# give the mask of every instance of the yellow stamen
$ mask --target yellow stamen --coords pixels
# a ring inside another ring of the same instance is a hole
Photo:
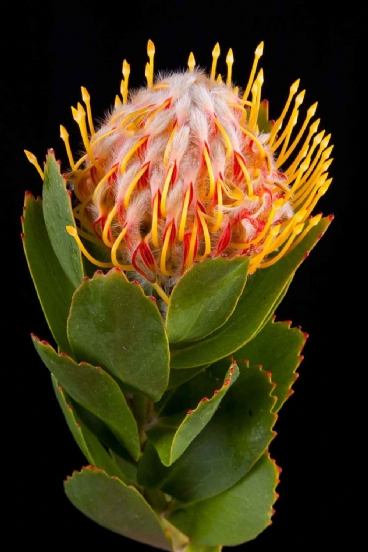
[[[291,165],[284,171],[286,175],[293,175],[293,173],[298,166],[302,158],[305,157],[309,148],[309,143],[312,137],[317,130],[321,119],[317,119],[310,127],[308,135],[306,139],[297,156]],[[314,137],[312,144],[313,152],[316,146],[316,145],[320,143],[324,135],[324,130]]]
[[[254,273],[259,265],[263,259],[268,253],[271,246],[272,242],[277,235],[281,226],[277,225],[272,228],[264,243],[262,251],[257,255],[253,257],[250,261],[248,272],[250,274]]]
[[[173,128],[167,143],[164,154],[164,166],[167,167],[169,161],[169,157],[173,141],[175,135],[178,128],[178,124],[176,123]]]
[[[96,133],[94,136],[91,141],[91,145],[95,146],[98,143],[102,140],[116,132],[116,131],[115,127],[113,130],[107,131],[96,138],[95,139]]]
[[[331,146],[323,151],[321,147],[313,161],[312,164],[301,178],[299,183],[298,188],[301,188],[306,182],[308,186],[308,184],[311,180],[315,178],[317,174],[321,174],[325,169],[322,168],[327,160],[330,156],[334,146]],[[308,161],[308,158],[305,160]]]
[[[93,257],[90,254],[86,249],[79,237],[76,229],[72,226],[66,226],[66,229],[69,234],[70,235],[74,238],[78,245],[81,251],[84,255],[89,261],[97,266],[104,268],[110,268],[114,265],[110,262],[102,262],[97,260]]]
[[[166,204],[167,196],[171,179],[173,171],[175,166],[175,162],[172,162],[168,170],[165,181],[162,194],[160,208],[161,208],[161,212],[163,217],[166,217]]]
[[[96,187],[93,193],[93,200],[96,204],[97,197],[100,192],[101,189],[104,184],[108,179],[110,176],[116,172],[117,168],[116,166],[113,166],[104,176],[99,182]]]
[[[88,156],[88,154],[86,154],[80,158],[75,164],[74,170],[80,169],[79,168],[86,160]],[[90,167],[87,168],[90,169]]]
[[[114,106],[115,109],[122,105],[122,103],[120,98],[117,94],[115,97],[115,101]]]
[[[257,123],[260,105],[261,97],[261,91],[264,80],[264,78],[263,69],[261,69],[257,77],[256,81],[257,87],[256,91],[255,106],[253,110],[251,112],[251,116],[248,123],[251,127],[258,128]]]
[[[173,273],[166,269],[166,259],[168,251],[173,225],[173,221],[171,221],[166,231],[162,250],[160,262],[160,269],[163,275],[168,276],[169,276]]]
[[[253,195],[253,188],[251,183],[249,174],[246,168],[242,158],[239,153],[235,152],[235,155],[239,164],[245,179],[247,186],[247,192],[250,199],[258,199],[256,198],[258,197]]]
[[[127,112],[128,108],[128,107],[125,108],[120,107],[121,106],[122,106],[121,100],[120,100],[119,96],[116,96],[115,100],[116,102],[118,98],[118,106],[121,109],[118,109],[116,113],[110,118],[109,123],[110,125],[115,122],[118,118],[122,116]]]
[[[209,200],[213,198],[215,191],[215,182],[213,170],[210,158],[206,145],[205,144],[203,151],[203,153],[207,168],[209,177],[210,185],[208,196],[205,198]]]
[[[158,191],[157,191],[154,198],[153,210],[152,219],[152,223],[151,232],[152,242],[155,247],[159,247],[158,232],[158,206],[159,196]]]
[[[163,102],[160,106],[153,110],[147,118],[145,125],[147,127],[151,121],[155,118],[158,113],[166,108],[171,102],[172,98],[169,98]]]
[[[137,141],[132,148],[128,151],[120,165],[119,171],[121,175],[125,172],[127,165],[129,161],[134,154],[139,148],[139,147],[147,141],[149,136],[144,136],[144,137]]]
[[[298,192],[298,196],[295,200],[294,197],[292,203],[294,210],[298,209],[301,204],[303,204],[303,208],[307,208],[313,198],[316,191],[321,188],[329,173],[324,174],[326,175],[321,174],[328,169],[333,159],[331,159],[323,165],[314,177],[308,183],[306,187]]]
[[[223,218],[222,205],[223,207],[222,187],[222,183],[220,179],[217,182],[217,213],[216,222],[212,228],[211,229],[212,232],[216,232],[220,229],[222,222]]]
[[[240,127],[241,132],[247,136],[255,143],[258,148],[260,152],[260,160],[258,164],[259,166],[263,160],[265,156],[265,150],[263,146],[259,140],[254,136],[255,135],[243,127]]]
[[[275,213],[282,207],[283,203],[283,199],[279,199],[274,202],[272,207],[266,223],[260,234],[258,234],[256,238],[248,242],[242,243],[232,243],[231,246],[237,249],[241,249],[241,250],[249,248],[251,245],[255,245],[260,242],[261,242],[268,232],[271,225],[274,219]]]
[[[246,101],[253,84],[253,82],[257,67],[259,58],[261,57],[263,53],[264,45],[263,40],[257,47],[255,51],[255,55],[253,64],[248,82],[243,96],[243,101]]]
[[[310,120],[315,114],[317,107],[318,103],[317,102],[308,109],[306,117],[304,122],[298,134],[286,152],[286,146],[287,148],[286,141],[284,144],[280,154],[276,163],[276,167],[278,168],[287,160],[294,150],[298,144],[301,138],[305,131]]]
[[[101,245],[101,242],[97,237],[90,234],[78,228],[77,233],[78,231],[78,235],[94,244]],[[77,218],[76,216],[75,218]]]
[[[254,119],[254,113],[256,109],[257,99],[257,91],[258,89],[257,82],[255,82],[252,88],[252,99],[249,118],[248,124],[249,126],[253,126],[252,122]]]
[[[239,92],[239,88],[237,85],[235,88],[234,86],[233,93],[238,96]]]
[[[149,86],[148,82],[149,84],[150,72],[150,65],[148,61],[145,66],[145,77],[147,81],[147,87],[149,87]]]
[[[188,67],[190,72],[193,72],[194,70],[195,64],[196,64],[193,52],[191,52],[189,56],[188,63]]]
[[[243,106],[243,105],[235,103],[229,103],[228,106],[233,108],[242,111],[242,116],[239,124],[241,125],[245,124],[247,117],[248,113],[246,109]]]
[[[278,254],[270,260],[260,264],[258,269],[267,268],[273,265],[285,255],[289,249],[296,236],[301,233],[302,230],[304,225],[300,224],[295,226],[293,230],[291,235],[284,246]]]
[[[222,84],[223,81],[222,78],[221,74],[219,74],[216,79],[216,82],[220,84]]]
[[[149,60],[148,71],[148,75],[146,75],[147,79],[147,84],[148,88],[151,88],[153,84],[154,66],[154,60],[155,48],[154,43],[150,40],[149,39],[147,46],[147,52],[150,62]]]
[[[292,130],[295,125],[297,121],[299,108],[303,102],[305,95],[305,90],[304,90],[298,94],[295,99],[295,103],[294,108],[285,129],[275,144],[273,144],[271,149],[273,152],[276,151],[284,140],[289,140]]]
[[[332,178],[327,181],[326,181],[324,185],[320,187],[318,191],[313,200],[309,206],[307,210],[307,217],[311,213],[319,200],[327,191],[333,179]]]
[[[89,124],[90,134],[92,135],[95,133],[90,102],[90,96],[86,88],[82,86],[81,89],[82,94],[82,98],[86,106],[87,110],[88,126]]]
[[[66,150],[70,167],[73,171],[75,168],[75,164],[69,141],[69,135],[67,131],[63,125],[60,125],[60,136],[64,143]]]
[[[184,237],[186,223],[189,204],[190,195],[191,191],[191,186],[189,186],[186,191],[185,194],[183,208],[182,212],[181,219],[178,236],[178,240],[181,242],[183,241]]]
[[[216,44],[212,52],[212,60],[211,75],[210,77],[212,81],[214,81],[216,76],[216,71],[217,63],[220,53],[220,48],[219,43],[216,43]]]
[[[44,178],[44,173],[41,168],[39,164],[35,155],[29,151],[28,150],[24,150],[24,154],[25,153],[28,160],[31,164],[35,166],[36,169],[41,177],[42,181]]]
[[[206,256],[210,254],[211,250],[211,241],[209,232],[207,224],[204,215],[200,209],[198,207],[197,212],[198,216],[199,216],[203,232],[205,241],[205,250],[203,256],[198,256],[198,260],[203,260]]]
[[[226,184],[225,182],[220,180],[222,188],[228,197],[235,200],[244,199],[244,195],[242,191],[232,182],[228,180]]]
[[[214,119],[215,124],[219,130],[224,139],[226,147],[226,157],[229,158],[231,157],[233,150],[232,145],[230,139],[223,126],[220,122],[216,116]]]
[[[291,85],[289,95],[286,103],[282,112],[280,116],[273,125],[269,139],[270,146],[273,142],[277,132],[281,126],[288,110],[290,106],[292,100],[298,89],[300,83],[300,79],[296,81]]]
[[[196,241],[198,230],[198,223],[197,216],[195,216],[190,240],[190,244],[188,254],[185,265],[186,269],[187,269],[193,264],[194,258],[194,254]]]
[[[126,191],[124,199],[124,207],[126,208],[128,207],[130,198],[135,188],[141,177],[142,177],[149,167],[149,165],[147,162],[140,170],[136,175]]]
[[[151,106],[148,106],[141,108],[131,112],[126,115],[119,124],[119,128],[122,128],[129,120],[142,114],[144,114],[149,111]]]
[[[277,250],[287,239],[293,230],[297,223],[301,223],[306,211],[304,210],[297,213],[291,218],[286,221],[286,226],[283,226],[283,224],[279,225],[282,230],[273,243],[270,252]]]
[[[114,266],[118,266],[119,267],[123,270],[134,270],[134,267],[131,265],[126,265],[120,264],[118,260],[117,259],[117,251],[123,238],[124,238],[127,232],[128,228],[129,227],[125,226],[122,231],[117,238],[114,243],[111,250],[111,255],[112,261]]]
[[[153,88],[154,91],[161,89],[165,89],[169,87],[169,84],[167,83],[160,83],[153,86]]]
[[[130,71],[130,67],[129,63],[125,60],[123,62],[122,71],[123,77],[121,85],[121,94],[123,98],[123,103],[125,106],[128,102],[128,87]]]
[[[293,185],[290,190],[289,189],[284,197],[284,203],[286,203],[296,191],[300,188],[302,175],[308,170],[310,161],[311,160],[307,159],[300,165],[297,175],[297,177]]]
[[[154,290],[155,288],[156,293],[160,296],[163,301],[168,305],[170,304],[170,300],[169,298],[159,285],[157,283],[153,283],[151,284],[153,288]]]
[[[82,105],[78,102],[78,109],[72,108],[72,114],[74,119],[77,123],[79,127],[83,143],[87,153],[93,165],[97,168],[99,167],[95,159],[90,146],[86,124],[86,113]]]
[[[308,225],[304,230],[299,236],[298,239],[293,242],[289,250],[289,253],[299,245],[299,244],[305,237],[312,228],[318,224],[322,217],[321,213],[309,220]]]
[[[106,221],[103,231],[102,236],[103,242],[104,242],[106,246],[111,248],[114,244],[109,240],[108,235],[109,230],[111,226],[113,218],[115,217],[117,210],[117,205],[115,204],[113,208],[110,212]]]
[[[328,173],[323,171],[326,171],[331,163],[332,159],[330,161],[322,165],[318,171],[307,181],[303,187],[299,187],[298,193],[293,194],[292,202],[293,208],[297,209],[299,205],[303,202],[316,186],[319,187],[319,185],[322,185],[327,178]]]
[[[232,49],[230,48],[227,55],[226,59],[227,69],[227,77],[226,84],[229,88],[231,86],[232,80],[232,67],[234,62],[234,58]]]
[[[270,151],[275,152],[281,144],[281,143],[285,141],[287,145],[288,143],[292,132],[297,122],[298,116],[298,111],[294,111],[287,124],[281,136],[277,142],[272,147]]]

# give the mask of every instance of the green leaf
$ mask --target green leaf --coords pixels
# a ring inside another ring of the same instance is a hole
[[[261,364],[265,371],[270,371],[272,380],[277,385],[271,394],[278,399],[272,411],[278,412],[290,394],[290,390],[296,378],[295,372],[301,361],[300,353],[305,343],[306,337],[298,328],[290,328],[290,322],[275,322],[272,320],[268,322],[257,336],[233,355],[235,359],[247,359],[252,363]]]
[[[170,375],[169,379],[168,390],[174,389],[179,386],[193,378],[204,370],[207,365],[201,366],[190,369],[186,369],[182,370],[178,369],[170,371]]]
[[[44,175],[43,194],[43,210],[46,227],[54,251],[65,273],[74,287],[77,288],[81,282],[84,275],[83,266],[80,249],[76,242],[66,231],[66,226],[72,226],[76,228],[71,205],[71,201],[66,186],[66,182],[60,172],[60,167],[58,163],[55,159],[54,153],[49,152],[47,156]]]
[[[77,420],[92,433],[93,433],[108,452],[114,462],[120,471],[120,478],[127,484],[137,486],[137,467],[129,454],[104,422],[79,404],[74,401],[71,397],[67,395],[69,403],[71,404]],[[109,470],[105,470],[110,475]],[[103,468],[105,466],[98,466]]]
[[[181,531],[199,544],[210,546],[232,546],[247,542],[255,538],[269,525],[272,514],[272,506],[276,499],[275,489],[278,478],[278,471],[276,465],[267,455],[263,455],[251,471],[234,486],[222,493],[212,498],[190,505],[175,510],[169,519]],[[198,550],[194,547],[193,552]]]
[[[274,435],[272,429],[276,416],[271,412],[276,399],[271,397],[272,385],[269,375],[257,366],[248,367],[245,363],[239,363],[240,375],[224,397],[220,407],[210,421],[189,446],[179,459],[170,467],[163,466],[154,447],[149,440],[138,467],[138,482],[146,487],[159,488],[180,501],[187,502],[202,500],[220,493],[233,485],[246,474],[264,452]]]
[[[211,547],[200,545],[194,544],[190,544],[185,548],[184,552],[221,552],[222,548],[221,546],[217,546]]]
[[[74,506],[94,521],[106,528],[137,541],[165,550],[171,551],[171,549],[159,519],[146,501],[134,487],[129,487],[116,478],[108,476],[105,472],[94,470],[89,467],[77,473],[67,480],[65,484],[65,493]]]
[[[204,397],[212,396],[222,385],[231,363],[231,358],[227,357],[208,367],[202,367],[201,373],[178,386],[165,392],[161,400],[155,404],[154,410],[156,419],[161,415],[168,416],[182,413],[197,407],[199,401]],[[186,371],[191,372],[193,370],[179,370],[174,372],[185,373]]]
[[[46,320],[55,340],[63,351],[72,354],[66,331],[67,321],[74,288],[62,268],[51,245],[44,221],[41,200],[37,200],[29,193],[25,193],[24,218],[22,223],[24,236],[23,241],[24,249],[28,265]]]
[[[65,354],[58,355],[50,345],[45,342],[41,342],[33,336],[33,342],[38,353],[47,367],[74,400],[79,403],[105,422],[111,429],[116,436],[125,446],[135,460],[139,458],[140,448],[137,425],[133,416],[117,383],[102,369],[83,362],[78,364]]]
[[[203,338],[223,325],[233,312],[245,285],[249,258],[245,257],[238,257],[231,260],[220,257],[215,259],[209,258],[193,265],[191,269],[181,278],[174,288],[170,300],[166,322],[168,337],[170,343],[196,341]]]
[[[97,272],[91,280],[84,281],[74,294],[68,324],[69,340],[76,357],[102,367],[128,385],[146,395],[154,401],[159,400],[167,387],[169,375],[169,356],[168,343],[160,313],[152,300],[145,296],[140,286],[129,282],[120,269],[113,269],[106,276]]]
[[[79,447],[86,458],[92,465],[98,468],[104,469],[109,476],[117,476],[127,484],[131,484],[131,481],[114,461],[95,435],[89,430],[79,418],[72,405],[72,399],[69,397],[58,383],[55,377],[51,375],[52,379],[52,383],[58,402],[66,420],[68,426]]]
[[[223,326],[202,340],[183,346],[173,345],[171,352],[171,368],[191,368],[213,362],[231,354],[255,337],[266,321],[270,318],[276,307],[281,296],[290,284],[290,280],[308,252],[313,248],[318,241],[321,234],[325,232],[330,223],[329,217],[323,219],[313,228],[296,248],[269,268],[257,271],[253,276],[249,277],[242,295],[231,317]]]
[[[170,466],[180,457],[190,444],[209,422],[215,413],[226,393],[239,376],[239,370],[236,364],[232,364],[226,374],[224,383],[220,389],[215,392],[211,398],[203,397],[195,409],[176,415],[168,416],[160,418],[157,424],[151,429],[147,431],[147,435],[155,447],[160,457],[162,463],[166,466]]]
[[[85,457],[90,463],[94,464],[94,461],[87,446],[85,438],[81,427],[76,420],[75,415],[70,404],[66,402],[65,394],[61,386],[59,386],[58,382],[55,377],[51,373],[52,383],[57,400],[70,430],[78,446]]]

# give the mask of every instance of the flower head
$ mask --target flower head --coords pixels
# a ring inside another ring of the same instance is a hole
[[[324,137],[324,131],[318,133],[319,119],[312,122],[317,103],[309,108],[299,129],[295,130],[305,91],[298,93],[299,80],[292,85],[285,107],[276,122],[268,122],[268,103],[261,100],[263,70],[257,71],[258,61],[263,52],[263,42],[258,46],[248,83],[243,92],[232,84],[233,52],[229,50],[226,59],[228,69],[225,82],[216,70],[220,47],[215,45],[210,75],[196,68],[193,54],[189,55],[188,70],[154,78],[154,44],[148,41],[147,86],[128,95],[130,65],[124,60],[121,97],[116,97],[115,106],[98,130],[94,128],[88,91],[82,86],[82,96],[86,109],[80,103],[71,111],[79,126],[86,153],[77,161],[73,158],[66,129],[61,126],[61,137],[65,143],[70,165],[67,180],[72,183],[78,203],[73,210],[80,230],[69,229],[84,253],[98,266],[117,266],[126,271],[134,271],[168,293],[177,280],[193,263],[206,257],[246,255],[250,257],[250,272],[270,266],[291,250],[320,219],[321,215],[310,217],[316,203],[329,187],[328,170],[332,148],[328,146],[330,135]],[[103,244],[110,250],[111,263],[94,260],[79,238]]]

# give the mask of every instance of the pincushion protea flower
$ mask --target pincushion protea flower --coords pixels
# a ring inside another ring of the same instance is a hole
[[[233,53],[230,49],[226,58],[228,69],[225,83],[216,71],[220,49],[218,44],[214,47],[211,75],[196,68],[193,54],[188,58],[189,71],[161,77],[154,79],[153,65],[155,49],[153,43],[148,41],[149,62],[146,67],[147,87],[128,96],[129,64],[124,60],[121,90],[123,102],[117,95],[114,109],[96,132],[91,115],[90,96],[83,86],[82,94],[86,109],[80,103],[71,111],[79,126],[86,153],[75,162],[69,143],[67,130],[61,126],[61,136],[65,143],[71,170],[65,177],[72,183],[79,203],[74,210],[74,216],[81,223],[78,231],[68,228],[87,257],[99,267],[117,266],[126,271],[135,271],[152,283],[157,283],[169,292],[180,277],[195,261],[207,257],[246,255],[250,257],[250,272],[270,266],[292,249],[320,219],[320,215],[309,218],[318,200],[329,188],[328,170],[332,148],[328,146],[330,135],[324,137],[324,131],[317,134],[319,119],[310,124],[317,107],[316,103],[309,108],[300,129],[294,133],[305,91],[298,93],[299,80],[293,84],[282,115],[266,129],[259,127],[259,118],[267,116],[268,104],[261,100],[263,77],[262,68],[255,79],[258,60],[263,53],[263,42],[258,46],[249,80],[244,92],[232,86]],[[111,264],[93,259],[79,239],[78,234],[88,241],[102,243],[111,250]]]
[[[223,80],[217,69],[220,47],[215,45],[210,75],[197,68],[193,53],[188,58],[189,71],[154,77],[154,44],[148,41],[147,86],[129,94],[130,65],[124,60],[121,96],[98,130],[94,127],[88,91],[81,87],[85,109],[80,102],[71,112],[79,126],[85,153],[76,161],[64,126],[60,128],[71,168],[63,177],[50,149],[44,173],[33,154],[25,152],[44,180],[43,202],[27,192],[22,220],[25,253],[43,309],[60,353],[33,335],[36,349],[51,372],[56,395],[74,437],[91,465],[66,480],[67,497],[85,514],[106,527],[147,544],[176,552],[218,552],[222,545],[234,545],[254,538],[270,523],[279,471],[267,452],[278,410],[290,395],[306,334],[286,323],[275,322],[273,313],[285,294],[298,267],[332,220],[313,213],[316,203],[329,187],[330,136],[318,130],[320,119],[312,121],[318,104],[309,107],[299,128],[295,128],[305,91],[298,93],[299,81],[293,84],[279,119],[268,121],[268,102],[261,99],[263,71],[256,71],[264,43],[257,47],[250,76],[244,91],[232,85],[233,51],[227,53],[227,77]]]

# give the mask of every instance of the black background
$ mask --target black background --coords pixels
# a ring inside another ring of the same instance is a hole
[[[5,69],[2,85],[1,126],[5,131],[1,148],[3,173],[1,215],[6,264],[2,277],[6,278],[3,315],[10,337],[3,340],[2,388],[6,390],[3,402],[3,485],[10,540],[4,550],[27,550],[37,545],[47,549],[98,550],[103,546],[129,550],[149,549],[99,527],[75,510],[63,494],[62,479],[86,463],[70,435],[53,394],[48,373],[31,345],[29,332],[51,340],[27,270],[19,234],[24,189],[41,194],[41,180],[22,152],[24,148],[31,150],[42,163],[47,148],[52,146],[66,167],[66,157],[59,133],[59,123],[68,127],[73,145],[79,147],[79,136],[69,108],[80,100],[80,85],[86,86],[91,94],[94,117],[102,117],[119,91],[122,59],[126,58],[132,66],[131,82],[134,87],[143,85],[147,41],[150,37],[156,44],[156,70],[184,68],[191,50],[200,65],[209,67],[213,45],[219,40],[222,52],[219,68],[225,74],[225,55],[230,46],[235,55],[234,78],[241,86],[247,81],[255,47],[264,39],[266,48],[261,62],[265,72],[264,97],[270,100],[270,116],[276,119],[287,96],[290,84],[299,77],[307,91],[306,106],[319,101],[320,128],[332,133],[335,148],[330,171],[335,180],[316,210],[336,214],[334,223],[299,271],[277,315],[278,320],[290,319],[310,334],[294,395],[281,412],[276,428],[278,435],[271,446],[272,455],[283,468],[273,524],[256,540],[238,548],[251,552],[272,550],[327,550],[337,536],[340,543],[350,541],[350,550],[357,550],[348,520],[346,493],[353,485],[346,464],[355,446],[354,402],[351,395],[360,382],[351,354],[355,347],[351,339],[351,290],[358,258],[353,249],[361,242],[358,228],[367,180],[366,172],[361,185],[355,169],[365,163],[359,143],[364,127],[355,128],[354,107],[358,100],[357,81],[358,17],[353,3],[337,4],[325,2],[176,1],[153,1],[116,3],[83,1],[44,4],[29,1],[8,6],[5,22],[11,41],[5,41],[1,51]]]

